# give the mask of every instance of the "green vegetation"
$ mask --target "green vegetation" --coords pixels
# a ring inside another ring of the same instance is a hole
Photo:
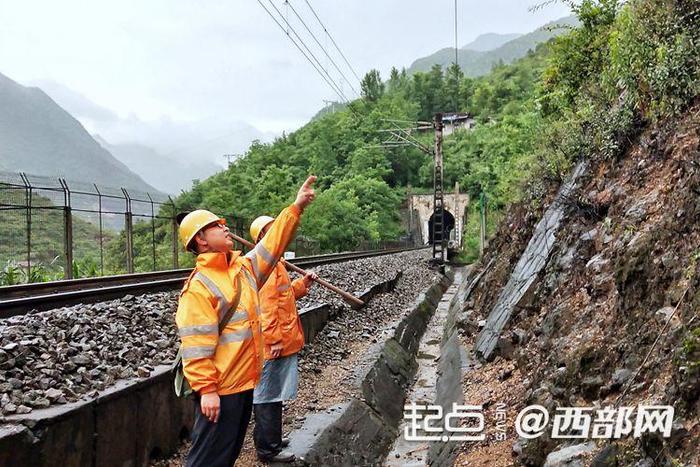
[[[31,271],[27,271],[26,263],[27,237],[27,224],[26,209],[4,209],[0,226],[0,238],[5,239],[0,245],[0,262],[3,266],[0,272],[0,285],[8,285],[25,282],[40,282],[64,278],[65,257],[64,252],[64,210],[54,207],[48,199],[34,195],[33,206],[42,208],[31,209]],[[100,274],[99,262],[100,258],[99,246],[100,236],[98,228],[86,219],[73,214],[72,218],[73,236],[73,277],[92,277]],[[106,229],[103,233],[103,244],[108,245],[114,238],[114,233]],[[118,268],[104,272],[121,272]]]
[[[355,248],[364,241],[385,241],[395,239],[402,235],[399,212],[409,183],[413,192],[428,190],[432,185],[432,159],[413,147],[382,149],[376,146],[386,137],[379,130],[389,125],[385,119],[411,120],[431,120],[436,112],[468,111],[475,115],[479,124],[475,130],[458,132],[444,140],[445,184],[450,187],[457,181],[474,199],[482,189],[488,193],[494,209],[502,209],[518,196],[517,182],[526,175],[540,119],[534,96],[548,56],[547,47],[540,47],[515,64],[498,66],[486,77],[475,79],[465,78],[459,68],[452,66],[445,72],[437,65],[428,73],[419,73],[409,76],[405,70],[393,69],[388,80],[383,81],[376,70],[369,72],[362,81],[362,99],[352,103],[352,108],[324,114],[297,131],[268,144],[254,143],[245,155],[226,170],[200,183],[176,201],[187,208],[203,206],[247,221],[261,214],[275,214],[293,200],[296,188],[310,172],[319,175],[319,196],[305,217],[301,230],[303,235],[318,241],[323,252]],[[430,147],[433,132],[416,135]]]
[[[446,172],[459,176],[461,169],[466,169],[460,182],[473,193],[472,183],[481,183],[490,195],[496,213],[519,197],[525,187],[536,204],[549,183],[563,178],[574,161],[581,157],[597,160],[619,158],[639,131],[649,123],[676,115],[685,110],[700,93],[700,10],[693,1],[636,0],[625,2],[614,0],[585,0],[580,2],[567,1],[581,23],[580,27],[553,40],[536,54],[509,67],[497,68],[477,86],[469,108],[477,114],[482,108],[496,117],[491,123],[464,136],[456,157],[446,162]],[[472,214],[467,224],[465,247],[469,256],[474,256],[478,227]],[[498,98],[499,94],[515,83],[521,84],[517,94],[522,99],[509,102]],[[481,156],[470,160],[468,155],[480,147],[485,148]],[[533,82],[524,72],[538,73],[545,73]],[[488,101],[477,104],[480,94],[487,91]],[[513,75],[519,68],[520,80]],[[535,60],[527,67],[527,60]]]
[[[541,95],[542,114],[547,118],[561,122],[551,128],[545,140],[548,148],[556,148],[568,161],[583,155],[609,159],[619,157],[628,146],[633,136],[647,123],[675,115],[684,110],[700,92],[700,13],[696,2],[688,0],[637,0],[624,3],[617,0],[588,0],[572,6],[582,23],[581,27],[555,40],[551,60],[544,77]]]
[[[293,200],[297,188],[309,173],[318,174],[318,197],[305,216],[299,234],[324,251],[352,249],[364,244],[394,240],[402,235],[400,212],[409,184],[413,193],[428,190],[432,185],[432,159],[414,147],[378,148],[386,134],[378,131],[389,126],[388,120],[431,120],[436,112],[469,112],[478,120],[475,130],[457,132],[444,140],[445,188],[457,182],[475,201],[483,191],[489,199],[488,234],[492,233],[507,206],[528,194],[533,203],[540,202],[546,190],[562,180],[577,157],[615,158],[621,155],[637,132],[647,123],[682,112],[700,92],[700,12],[692,0],[632,0],[624,3],[616,0],[568,1],[581,26],[540,46],[512,64],[495,66],[489,74],[478,78],[465,77],[461,69],[453,65],[444,70],[441,65],[413,74],[394,68],[386,81],[373,69],[361,80],[362,97],[349,105],[338,105],[320,112],[307,125],[268,144],[254,142],[245,154],[227,169],[199,183],[175,200],[180,210],[205,207],[223,215],[243,234],[251,220],[261,214],[276,214]],[[153,241],[150,222],[135,224],[136,270],[151,270]],[[171,221],[157,220],[155,230],[157,269],[171,266]],[[478,255],[478,206],[474,201],[468,212],[463,258],[472,259]],[[117,270],[125,264],[125,239],[122,233],[108,246],[108,270]],[[430,147],[432,133],[414,135]]]
[[[376,148],[386,135],[377,131],[388,126],[387,120],[430,120],[436,112],[469,112],[477,118],[477,128],[447,137],[444,144],[445,184],[449,187],[456,181],[475,200],[483,190],[489,198],[489,234],[505,208],[528,192],[536,203],[548,185],[562,181],[576,157],[617,157],[643,123],[681,111],[698,92],[698,15],[687,1],[638,0],[624,3],[613,0],[568,1],[581,26],[538,47],[511,65],[497,65],[488,75],[478,78],[466,78],[458,67],[434,65],[429,72],[411,74],[394,68],[385,82],[374,69],[362,81],[362,98],[339,110],[321,113],[304,127],[269,144],[256,143],[228,169],[204,181],[177,199],[179,206],[189,208],[205,206],[217,212],[230,213],[245,224],[260,214],[275,214],[292,200],[296,189],[309,172],[319,175],[319,197],[304,220],[300,234],[317,241],[323,251],[355,248],[364,241],[394,240],[401,232],[399,211],[409,184],[419,192],[432,186],[432,159],[413,147],[385,149]],[[475,258],[478,234],[477,214],[472,204],[466,227],[465,256]],[[431,133],[415,136],[430,146]]]
[[[133,251],[134,271],[143,272],[172,269],[173,265],[172,236],[172,222],[168,219],[156,219],[155,240],[155,268],[153,261],[154,256],[153,251],[154,246],[152,225],[150,219],[142,221],[135,222],[133,226]],[[127,258],[126,251],[126,231],[122,230],[114,240],[106,245],[105,254],[105,270],[114,273],[126,273]],[[181,267],[192,266],[191,256],[181,251],[179,255],[179,262]],[[172,216],[171,208],[163,215]]]
[[[686,338],[683,341],[681,345],[681,362],[687,364],[690,370],[697,373],[700,369],[700,327],[697,327],[692,330],[688,331]]]

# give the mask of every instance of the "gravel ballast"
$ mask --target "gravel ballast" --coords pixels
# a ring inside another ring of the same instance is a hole
[[[0,320],[0,410],[3,415],[28,413],[32,410],[94,397],[100,391],[123,379],[148,377],[157,365],[168,364],[174,359],[179,341],[174,322],[178,291],[129,296],[120,299],[85,305],[77,305]],[[420,269],[424,269],[429,255],[427,250],[422,250],[319,266],[311,270],[340,287],[359,294],[373,285],[391,278],[411,264],[420,264]],[[369,312],[370,306],[360,315],[343,314],[350,309],[338,296],[319,286],[314,286],[307,297],[299,301],[299,309],[320,303],[332,304],[331,320],[338,316],[349,321],[343,325],[347,329],[357,329],[359,336],[373,332],[372,325],[361,326],[358,321],[368,313],[375,317],[381,316],[381,312]],[[325,365],[328,361],[311,358],[304,365]],[[329,358],[338,358],[338,354],[328,350]],[[334,328],[324,329],[324,336]]]

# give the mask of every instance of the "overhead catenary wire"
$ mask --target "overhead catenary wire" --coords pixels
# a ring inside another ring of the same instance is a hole
[[[358,81],[361,81],[361,79],[356,72],[331,35],[308,0],[305,0],[305,2],[331,41],[336,49],[343,59],[346,64],[353,74]]]
[[[326,76],[333,84],[345,101],[349,102],[342,89],[342,86],[338,84],[335,80],[325,68],[321,63],[321,62],[315,55],[307,45],[288,20],[277,7],[272,0],[267,0],[270,4],[281,17],[283,18],[289,29],[295,35],[297,39],[315,61],[319,68],[324,72]],[[290,35],[287,33],[288,37]]]
[[[411,135],[409,131],[394,124],[395,127],[393,131],[390,132],[391,135],[400,140],[417,148],[425,153],[429,155],[433,155],[434,153],[432,149],[426,146]]]
[[[340,97],[340,101],[346,106],[354,120],[358,123],[364,121],[365,117],[354,108],[354,101],[351,101],[346,97],[341,88],[322,65],[293,27],[271,0],[267,0],[277,13],[280,19],[264,5],[263,0],[257,0],[260,5],[295,46],[335,93]],[[345,55],[318,16],[318,15],[308,1],[306,1],[307,5],[312,12],[334,46],[356,78],[361,81],[359,77]],[[297,42],[288,31],[291,31],[298,40]],[[284,21],[289,30],[284,27],[280,21]],[[303,50],[305,49],[309,52],[308,54]],[[308,56],[311,55],[313,59]]]
[[[454,31],[455,45],[454,49],[455,55],[455,65],[459,66],[458,55],[458,26],[457,19],[458,21],[457,10],[457,0],[454,0]]]
[[[339,97],[345,103],[349,105],[349,101],[347,99],[337,86],[332,79],[327,78],[314,62],[304,51],[300,45],[288,34],[285,28],[268,8],[264,4],[261,0],[257,0],[260,5],[273,20],[295,46],[309,62],[313,66],[316,71]],[[270,2],[275,9],[279,12],[275,6]],[[291,28],[288,22],[287,25]]]
[[[287,0],[284,3],[289,6],[294,14],[314,40],[319,47],[323,52],[343,79],[347,82],[353,92],[359,97],[359,94],[337,64],[329,54],[325,47],[323,46],[309,27],[290,2]]]
[[[339,85],[322,64],[321,62],[311,50],[306,43],[297,32],[296,30],[275,5],[273,0],[268,0],[268,2],[283,19],[287,26],[287,36],[292,41],[292,37],[289,33],[290,30],[296,38],[297,42],[301,44],[308,54],[307,60],[309,56],[313,59],[312,63],[315,61],[317,72],[320,69],[331,86],[334,90],[345,103],[349,103],[349,100],[343,91],[342,86]]]

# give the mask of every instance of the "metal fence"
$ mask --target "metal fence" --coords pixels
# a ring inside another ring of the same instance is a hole
[[[185,255],[178,242],[176,213],[200,207],[179,205],[170,197],[120,188],[108,187],[56,178],[14,173],[0,172],[0,280],[0,284],[9,284],[174,269],[193,265],[192,255]],[[299,256],[321,253],[318,242],[299,234],[289,247]],[[229,228],[240,236],[246,237],[250,220],[224,213]],[[407,242],[390,242],[380,243],[362,242],[357,249],[378,249],[405,246]]]
[[[18,265],[24,273],[24,282],[47,280],[41,276],[68,279],[78,277],[178,267],[178,253],[174,219],[177,209],[172,199],[130,190],[69,181],[64,178],[53,178],[20,174],[0,173],[0,236],[2,240],[0,258],[6,270]],[[172,246],[166,258],[156,254],[157,246],[163,239],[157,237],[156,229],[162,231],[165,224],[171,228],[166,234],[171,240]],[[135,230],[140,238],[135,243]]]

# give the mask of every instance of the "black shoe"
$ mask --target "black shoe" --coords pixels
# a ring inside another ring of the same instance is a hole
[[[283,437],[281,441],[280,447],[284,448],[288,447],[290,443],[290,439],[287,437]]]
[[[296,457],[292,452],[284,450],[273,456],[259,457],[260,460],[269,463],[291,463],[295,461]]]

